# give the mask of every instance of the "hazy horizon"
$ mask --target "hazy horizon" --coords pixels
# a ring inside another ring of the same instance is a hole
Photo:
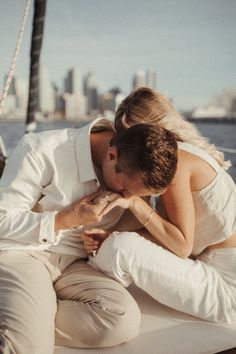
[[[68,69],[74,66],[79,68],[82,75],[86,75],[89,71],[93,71],[97,77],[101,93],[115,86],[119,86],[126,95],[131,89],[131,82],[133,74],[138,70],[155,69],[157,74],[157,88],[166,95],[171,98],[178,109],[189,109],[201,104],[207,103],[212,96],[228,88],[236,88],[236,47],[235,43],[236,33],[236,0],[177,0],[150,0],[146,2],[139,0],[120,1],[112,0],[67,0],[48,0],[45,27],[45,32],[41,58],[41,62],[48,67],[51,81],[62,87],[62,81]],[[23,13],[25,1],[21,0],[0,1],[0,77],[1,81],[8,70],[13,53]],[[16,67],[15,77],[28,79],[30,42],[32,23],[33,3],[32,3],[22,47]]]

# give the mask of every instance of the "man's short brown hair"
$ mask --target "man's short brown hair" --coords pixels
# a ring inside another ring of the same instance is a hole
[[[171,132],[157,125],[145,124],[136,124],[114,136],[111,140],[110,145],[116,147],[118,152],[118,159],[116,169],[117,173],[122,172],[130,177],[134,176],[136,173],[140,173],[145,187],[152,189],[157,192],[159,192],[168,186],[171,182],[175,174],[177,166],[177,143],[175,135]]]

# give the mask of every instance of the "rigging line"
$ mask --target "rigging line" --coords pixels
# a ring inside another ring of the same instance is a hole
[[[25,25],[28,16],[30,5],[31,0],[26,0],[25,2],[25,6],[24,13],[18,36],[16,45],[13,57],[11,63],[5,82],[0,101],[0,115],[2,114],[4,107],[5,102],[8,92],[11,82],[13,75],[16,62],[20,49],[21,44],[23,37]]]
[[[236,149],[230,148],[228,148],[217,146],[218,149],[223,152],[229,153],[236,154]]]

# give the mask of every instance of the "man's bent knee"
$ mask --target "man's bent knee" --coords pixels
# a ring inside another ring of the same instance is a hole
[[[121,295],[123,295],[121,302],[122,311],[118,313],[114,308],[114,312],[112,309],[104,308],[104,312],[103,317],[106,318],[105,325],[100,333],[98,333],[96,346],[100,347],[103,346],[113,346],[129,341],[138,336],[140,327],[141,318],[141,314],[139,308],[137,304],[131,295],[124,288],[125,292]]]
[[[140,310],[137,304],[133,298],[128,292],[126,289],[127,295],[126,293],[125,300],[124,311],[122,315],[116,318],[116,322],[114,324],[113,333],[110,333],[110,337],[111,335],[113,341],[114,341],[113,345],[119,344],[133,339],[138,336],[140,328],[141,316]]]
[[[56,334],[56,344],[65,346],[81,348],[104,347],[114,346],[130,340],[136,337],[139,332],[141,316],[139,308],[135,301],[126,289],[120,287],[114,292],[107,290],[107,295],[101,296],[98,294],[96,300],[88,290],[86,293],[87,303],[76,301],[59,301],[56,321],[57,325]]]

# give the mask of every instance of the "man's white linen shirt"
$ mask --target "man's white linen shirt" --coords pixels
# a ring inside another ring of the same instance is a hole
[[[20,142],[8,159],[3,175],[0,181],[0,250],[47,250],[58,253],[74,255],[84,257],[85,253],[79,234],[83,231],[83,226],[73,229],[62,230],[54,233],[54,220],[56,212],[65,208],[87,195],[98,190],[101,185],[95,172],[91,154],[90,139],[90,132],[96,125],[114,131],[113,125],[109,121],[102,119],[97,119],[91,124],[78,129],[67,129],[27,134]],[[104,217],[101,223],[89,227],[100,227],[104,229],[109,229],[118,221],[123,212],[120,208],[116,208]]]

